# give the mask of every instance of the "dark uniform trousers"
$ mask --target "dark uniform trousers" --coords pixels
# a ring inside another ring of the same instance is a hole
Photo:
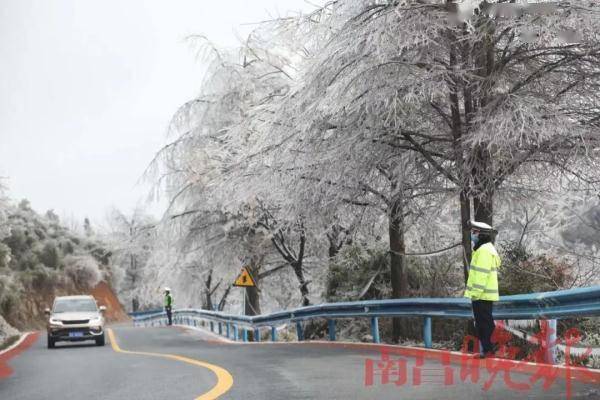
[[[172,325],[172,308],[171,306],[167,306],[166,305],[165,310],[167,314],[168,321],[168,325]]]
[[[491,341],[491,338],[495,328],[495,326],[492,314],[493,306],[493,301],[483,300],[472,300],[472,306],[475,322],[475,326],[478,338],[481,342],[483,349],[485,353],[494,351],[494,347]]]

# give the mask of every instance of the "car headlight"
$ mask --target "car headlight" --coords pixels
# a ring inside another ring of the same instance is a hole
[[[60,326],[62,325],[62,321],[55,318],[50,318],[49,321],[50,325],[60,325]]]
[[[95,317],[89,320],[90,324],[98,325],[102,323],[102,317],[100,316],[96,317]]]

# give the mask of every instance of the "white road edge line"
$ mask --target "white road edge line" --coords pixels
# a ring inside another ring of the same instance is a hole
[[[17,347],[30,335],[34,333],[32,332],[26,332],[21,335],[21,336],[16,342],[7,348],[3,350],[0,351],[0,355],[1,355],[8,352]]]

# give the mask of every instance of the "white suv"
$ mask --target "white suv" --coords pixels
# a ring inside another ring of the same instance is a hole
[[[63,296],[55,298],[52,310],[48,309],[45,310],[49,318],[47,325],[47,342],[48,348],[54,348],[57,341],[68,341],[73,342],[89,340],[95,340],[97,346],[104,346],[105,342],[103,312],[107,309],[103,306],[98,307],[94,298],[88,295],[83,296]]]

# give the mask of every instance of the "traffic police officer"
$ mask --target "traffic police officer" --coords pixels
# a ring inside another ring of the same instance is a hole
[[[471,220],[471,239],[474,244],[466,290],[464,296],[471,299],[476,331],[483,349],[483,357],[492,356],[495,350],[491,340],[495,326],[492,314],[494,302],[499,300],[498,281],[497,276],[501,261],[493,243],[497,232],[488,224]]]
[[[165,311],[167,315],[168,321],[168,326],[172,325],[172,309],[173,299],[170,293],[170,288],[167,287],[163,290],[165,291],[164,306]]]

